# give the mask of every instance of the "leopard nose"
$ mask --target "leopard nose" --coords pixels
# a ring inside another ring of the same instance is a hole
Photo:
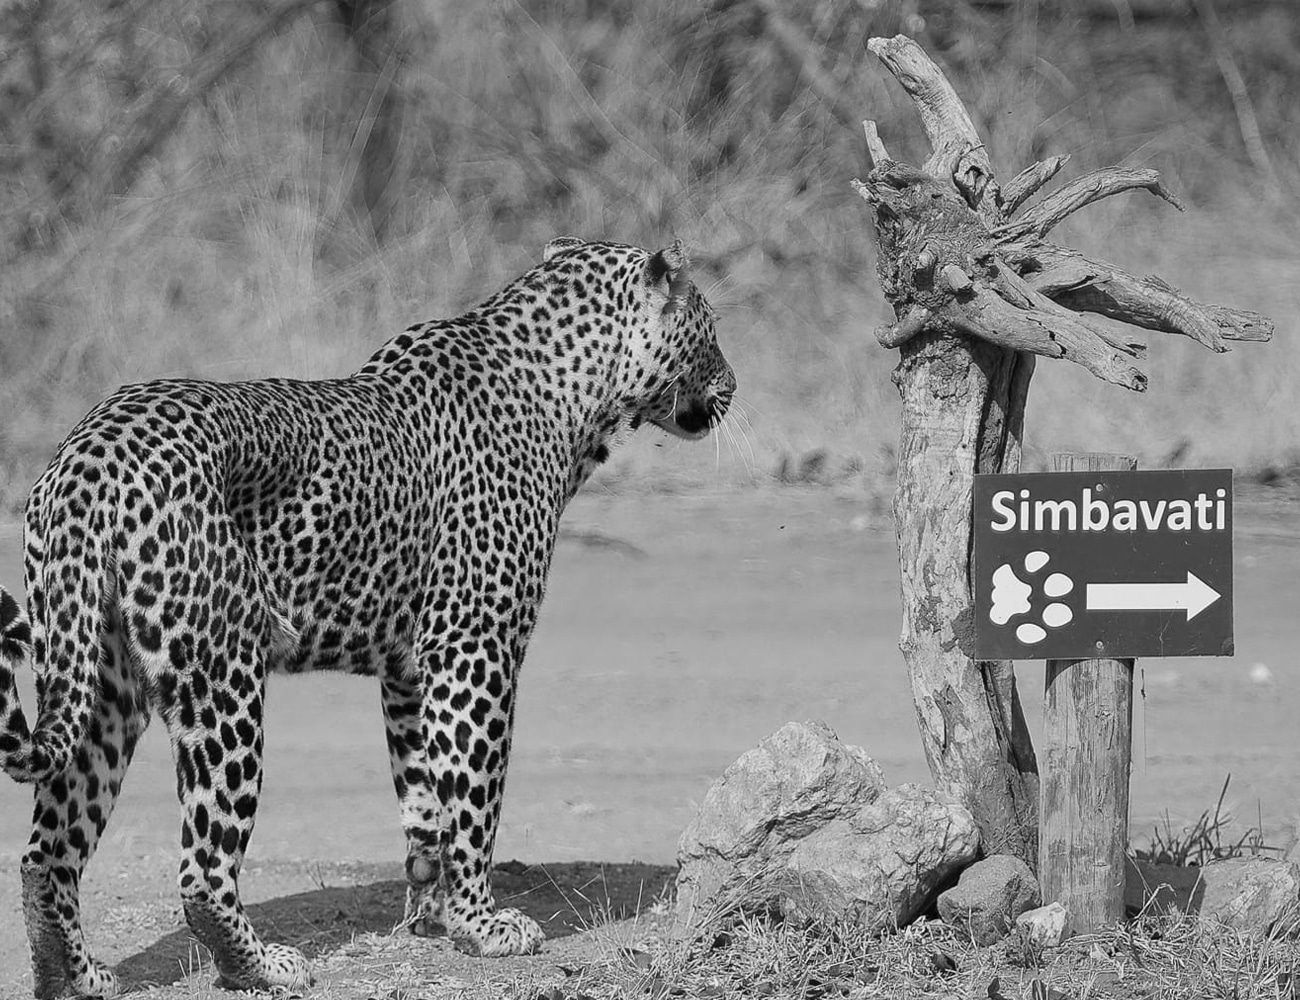
[[[696,434],[708,429],[711,424],[711,413],[709,408],[700,402],[694,402],[686,408],[674,414],[674,422],[684,431],[689,434]]]

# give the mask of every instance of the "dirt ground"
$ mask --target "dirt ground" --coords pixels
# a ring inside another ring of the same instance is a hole
[[[786,489],[705,495],[583,496],[571,506],[541,620],[523,677],[515,748],[496,856],[537,866],[510,866],[499,882],[502,896],[519,895],[555,938],[592,920],[592,912],[644,909],[669,880],[678,835],[713,778],[740,753],[789,719],[822,719],[877,758],[890,781],[927,780],[900,654],[897,565],[887,505],[847,491]],[[1291,838],[1300,801],[1299,679],[1293,667],[1300,634],[1294,596],[1300,592],[1300,506],[1259,491],[1239,501],[1236,519],[1236,658],[1140,662],[1143,693],[1136,707],[1132,818],[1135,839],[1167,812],[1176,829],[1212,805],[1226,774],[1233,774],[1228,803],[1244,825],[1262,824],[1270,844]],[[373,961],[388,968],[398,960],[382,936],[401,915],[401,844],[373,681],[330,675],[273,678],[269,693],[266,785],[242,885],[256,922],[270,939],[295,941],[316,955],[389,948]],[[173,882],[179,825],[165,732],[156,723],[145,739],[83,889],[91,945],[132,984],[183,982],[198,956],[184,931]],[[18,861],[28,833],[27,790],[5,781],[0,784],[0,997],[31,995],[18,898]],[[17,525],[0,527],[0,583],[19,585]],[[1022,663],[1019,677],[1032,726],[1041,718],[1042,665]],[[446,952],[448,975],[472,982],[485,965],[455,965],[445,941],[403,941],[399,947]],[[560,940],[534,961],[553,971],[569,946]]]

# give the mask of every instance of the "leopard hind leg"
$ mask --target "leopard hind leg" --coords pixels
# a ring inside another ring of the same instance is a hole
[[[186,919],[193,933],[212,954],[221,985],[237,989],[301,989],[311,984],[310,966],[302,952],[292,946],[264,942],[253,927],[239,896],[239,875],[253,829],[263,775],[263,716],[267,667],[295,641],[293,629],[268,599],[263,579],[230,518],[213,511],[206,532],[194,517],[169,517],[171,543],[157,557],[167,565],[207,567],[214,576],[185,598],[172,597],[170,614],[161,615],[159,600],[137,600],[132,619],[150,639],[138,652],[151,677],[158,710],[168,728],[177,774],[177,789],[182,808],[179,888]]]

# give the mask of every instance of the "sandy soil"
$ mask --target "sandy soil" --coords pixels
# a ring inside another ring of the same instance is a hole
[[[896,637],[899,623],[897,569],[891,523],[884,504],[833,490],[786,490],[715,495],[583,496],[572,507],[522,684],[516,744],[496,857],[547,863],[544,883],[591,887],[595,868],[557,866],[590,859],[671,864],[677,837],[711,780],[740,753],[789,719],[820,718],[877,758],[891,781],[927,780]],[[1253,497],[1237,506],[1236,658],[1145,661],[1135,725],[1132,821],[1137,837],[1167,811],[1176,828],[1209,807],[1231,771],[1230,806],[1245,823],[1262,822],[1271,842],[1286,840],[1300,805],[1300,741],[1295,736],[1300,683],[1293,666],[1300,630],[1294,599],[1300,588],[1298,506]],[[401,847],[373,681],[329,675],[273,679],[269,693],[268,774],[243,888],[269,934],[286,921],[310,920],[324,950],[362,930],[386,929],[400,914]],[[105,959],[123,964],[129,981],[172,981],[189,959],[173,884],[179,822],[165,734],[157,724],[148,732],[85,885],[88,934]],[[17,862],[28,832],[27,791],[0,782],[0,997],[28,995],[30,979],[18,905]],[[659,892],[664,869],[620,870],[609,898],[619,907]],[[0,583],[18,585],[17,526],[0,529]],[[1032,725],[1040,717],[1042,665],[1025,662],[1019,671]],[[540,904],[539,915],[573,923],[582,906],[555,898]]]

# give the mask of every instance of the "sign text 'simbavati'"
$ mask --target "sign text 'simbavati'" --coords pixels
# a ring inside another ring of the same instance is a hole
[[[1233,654],[1232,582],[1232,501],[1230,469],[1180,471],[1052,473],[975,476],[974,484],[975,655],[980,659],[1111,658]]]

